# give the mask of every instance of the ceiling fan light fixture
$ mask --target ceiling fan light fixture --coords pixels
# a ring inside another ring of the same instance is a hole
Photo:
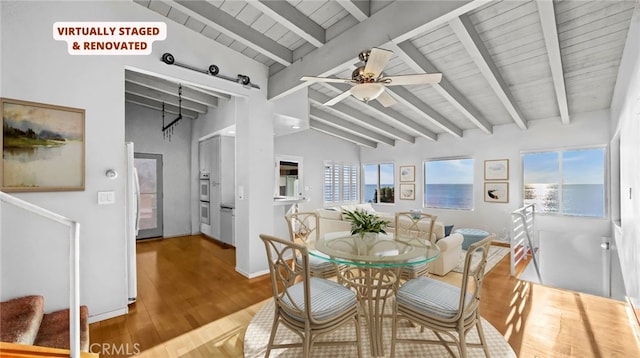
[[[359,84],[354,86],[350,91],[351,94],[358,99],[365,102],[375,99],[384,91],[384,86],[378,83],[365,83]]]

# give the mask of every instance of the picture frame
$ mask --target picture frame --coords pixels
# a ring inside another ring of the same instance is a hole
[[[484,160],[484,180],[509,180],[509,159],[502,159],[498,160]]]
[[[484,182],[484,202],[503,203],[509,203],[509,182]]]
[[[415,180],[415,167],[414,165],[411,165],[407,166],[400,166],[400,173],[399,178],[400,176],[400,182],[414,182]]]
[[[403,200],[415,200],[415,184],[400,184],[399,188],[400,190],[400,199]]]
[[[85,110],[81,109],[0,97],[0,110],[3,116],[3,133],[0,139],[3,154],[0,160],[0,187],[2,191],[9,192],[79,191],[85,190]]]

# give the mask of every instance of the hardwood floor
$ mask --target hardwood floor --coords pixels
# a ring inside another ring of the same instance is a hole
[[[122,344],[138,348],[142,356],[187,356],[242,357],[243,330],[266,298],[271,297],[270,284],[267,276],[250,280],[235,272],[235,250],[221,246],[201,236],[190,236],[138,243],[138,270],[139,284],[138,301],[132,305],[128,315],[96,323],[90,326],[91,343],[118,345]],[[518,280],[510,276],[508,255],[485,277],[481,310],[481,315],[503,334],[519,357],[640,357],[640,348],[626,311],[626,303],[596,296],[547,287]],[[129,354],[115,354],[123,357]]]
[[[130,352],[138,350],[143,351],[206,324],[243,309],[272,296],[268,275],[250,280],[235,271],[235,248],[217,244],[201,235],[139,242],[137,248],[138,293],[137,301],[129,306],[130,312],[126,315],[95,323],[90,325],[90,343],[126,345]],[[112,356],[126,356],[126,354],[115,354]]]

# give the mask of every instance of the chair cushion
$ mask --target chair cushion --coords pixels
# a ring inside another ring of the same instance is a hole
[[[334,264],[328,260],[328,256],[326,260],[322,259],[309,254],[309,267],[310,271],[322,271],[329,270],[334,268]],[[296,260],[299,266],[302,264],[302,258],[297,255]],[[325,255],[318,252],[314,252],[314,254],[318,254]]]
[[[422,276],[408,281],[399,288],[396,295],[398,305],[409,307],[419,312],[444,318],[452,318],[457,314],[460,297],[460,288],[437,280]],[[472,299],[471,295],[467,293],[465,299],[466,304]]]
[[[311,315],[317,320],[327,320],[340,314],[357,303],[355,292],[333,281],[315,277],[311,277],[309,282],[310,286]],[[289,287],[288,291],[291,296],[291,300],[295,303],[295,307],[286,295],[282,297],[282,302],[294,309],[296,306],[303,310],[305,309],[304,296],[304,289],[303,282],[301,282]],[[304,317],[298,316],[290,316],[299,321],[304,321]]]

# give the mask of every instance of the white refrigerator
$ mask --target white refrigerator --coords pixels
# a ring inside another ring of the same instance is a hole
[[[135,302],[137,295],[137,281],[136,258],[136,238],[138,234],[139,226],[139,200],[140,190],[137,172],[134,163],[134,143],[127,141],[126,146],[127,169],[126,184],[126,243],[127,265],[126,269],[127,275],[127,298],[128,304]]]

